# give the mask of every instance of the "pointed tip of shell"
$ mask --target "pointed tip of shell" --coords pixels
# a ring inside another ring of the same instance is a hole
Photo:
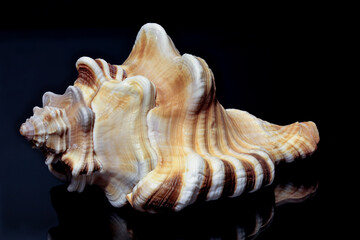
[[[147,23],[145,24],[141,27],[141,28],[139,32],[141,32],[141,30],[147,30],[151,29],[152,30],[156,30],[160,31],[165,32],[164,28],[160,25],[156,23]]]
[[[96,64],[95,60],[87,56],[83,56],[79,58],[76,62],[76,64],[75,64],[77,69],[78,69],[80,64],[96,65],[94,64]]]
[[[29,141],[33,139],[34,135],[34,128],[32,124],[28,121],[27,121],[21,125],[20,130],[20,134],[25,137]]]
[[[159,47],[161,53],[164,54],[171,54],[180,55],[179,51],[176,48],[170,37],[168,35],[164,28],[160,25],[156,23],[145,23],[141,28],[136,38],[135,45],[142,43],[141,39],[142,35],[149,37],[150,41],[154,41],[155,45]],[[147,42],[148,46],[152,45]]]
[[[317,146],[320,140],[319,132],[317,127],[315,123],[311,121],[307,121],[309,122],[302,122],[301,125],[302,126],[301,130],[301,134],[307,141],[310,147],[306,153],[302,158],[312,155],[318,147],[319,146]]]
[[[311,121],[307,121],[309,122],[303,122],[302,124],[306,126],[303,130],[307,136],[311,137],[315,144],[318,144],[320,140],[319,132],[317,127],[315,123]]]

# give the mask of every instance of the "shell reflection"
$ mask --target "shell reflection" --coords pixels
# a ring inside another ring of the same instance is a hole
[[[101,190],[97,188],[86,188],[83,194],[67,192],[65,186],[54,187],[51,192],[52,203],[59,217],[59,225],[49,230],[49,239],[77,239],[81,238],[94,239],[221,239],[243,239],[254,238],[270,227],[278,206],[288,203],[298,203],[313,197],[318,187],[316,177],[308,173],[305,166],[300,166],[300,171],[290,171],[291,179],[284,177],[279,173],[274,185],[257,192],[237,198],[223,199],[217,201],[197,203],[180,212],[175,213],[169,212],[156,215],[136,211],[128,206],[121,209],[117,209],[110,206]],[[84,227],[93,231],[83,231]],[[302,181],[305,172],[306,179]]]

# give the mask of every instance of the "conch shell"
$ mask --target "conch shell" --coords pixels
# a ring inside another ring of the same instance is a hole
[[[135,44],[127,60],[121,65],[112,65],[101,59],[94,60],[88,57],[81,57],[76,64],[79,75],[73,86],[69,86],[64,95],[58,95],[48,92],[43,95],[43,108],[34,107],[34,115],[23,124],[20,129],[21,134],[44,152],[49,170],[57,177],[70,183],[67,190],[82,192],[86,184],[95,184],[101,187],[112,205],[119,208],[128,202],[136,209],[143,211],[156,212],[168,209],[178,211],[198,200],[214,200],[223,197],[235,197],[247,192],[253,192],[264,186],[271,184],[274,178],[274,166],[281,161],[290,162],[299,157],[303,158],[313,153],[317,147],[319,136],[316,126],[313,122],[296,123],[285,126],[280,126],[261,120],[246,112],[234,109],[224,109],[215,97],[215,89],[214,76],[204,60],[189,54],[180,55],[163,28],[156,24],[147,24],[142,27],[137,36]]]

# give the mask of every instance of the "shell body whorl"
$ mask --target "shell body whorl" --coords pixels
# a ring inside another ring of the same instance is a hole
[[[287,126],[278,126],[259,119],[244,111],[223,108],[216,98],[214,76],[204,59],[188,54],[180,55],[163,28],[156,24],[146,24],[140,29],[133,48],[127,60],[121,65],[112,65],[101,59],[81,58],[76,63],[79,75],[73,86],[69,87],[63,96],[45,92],[43,99],[43,108],[34,108],[34,115],[21,126],[20,132],[37,147],[43,149],[47,157],[46,163],[55,176],[70,182],[69,191],[82,191],[86,184],[97,184],[103,189],[112,205],[119,207],[129,202],[134,208],[144,211],[157,212],[166,209],[177,211],[196,201],[205,200],[213,200],[223,197],[235,197],[247,192],[255,191],[264,186],[271,184],[274,178],[276,164],[282,160],[290,162],[299,157],[303,158],[313,153],[316,149],[320,137],[314,122],[295,123]]]

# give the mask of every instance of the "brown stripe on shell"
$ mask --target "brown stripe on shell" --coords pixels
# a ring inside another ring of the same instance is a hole
[[[63,154],[59,156],[61,156],[61,162],[65,165],[67,166],[69,171],[72,172],[74,168],[74,164],[72,160],[67,158],[63,158],[62,155],[63,157]]]
[[[224,165],[224,172],[225,176],[223,192],[222,193],[222,197],[230,196],[234,193],[236,185],[236,175],[234,167],[232,164],[225,160],[222,160],[222,161]]]
[[[122,68],[123,74],[123,75],[122,79],[123,77],[122,81],[123,80],[127,78],[127,73],[124,68],[123,70]]]
[[[84,175],[88,173],[88,165],[85,165],[85,167],[83,167],[79,174],[82,175]]]
[[[114,66],[108,63],[110,75],[112,79],[116,79],[117,69],[118,71],[117,67]]]
[[[246,181],[245,192],[248,192],[254,189],[256,180],[256,174],[252,165],[252,164],[244,160],[241,161],[243,167],[244,167],[246,175]]]
[[[88,174],[89,170],[89,163],[87,163],[82,169],[79,174],[81,175],[85,175]],[[92,172],[95,172],[100,170],[101,168],[100,164],[96,161],[93,161],[93,168]],[[93,154],[95,154],[94,152]]]
[[[96,81],[96,76],[95,76],[93,71],[90,69],[88,65],[84,64],[79,64],[78,67],[78,77],[75,83],[86,86],[88,86],[93,89],[96,90],[97,90]]]
[[[271,183],[271,174],[272,174],[270,169],[269,166],[264,158],[259,155],[255,153],[248,154],[254,157],[255,157],[261,166],[263,171],[263,178],[262,187],[267,185]]]
[[[95,61],[101,69],[104,73],[104,67],[100,59],[95,59]]]
[[[197,201],[205,201],[209,192],[212,182],[212,170],[209,163],[205,160],[204,159],[205,166],[205,170],[204,179],[201,187],[198,194],[196,202]]]
[[[167,210],[172,210],[175,206],[181,191],[183,181],[182,180],[182,176],[180,173],[175,174],[175,175],[170,177],[166,180],[163,183],[157,191],[148,198],[143,207],[144,210],[154,210],[157,212]],[[136,198],[136,196],[133,197]]]

